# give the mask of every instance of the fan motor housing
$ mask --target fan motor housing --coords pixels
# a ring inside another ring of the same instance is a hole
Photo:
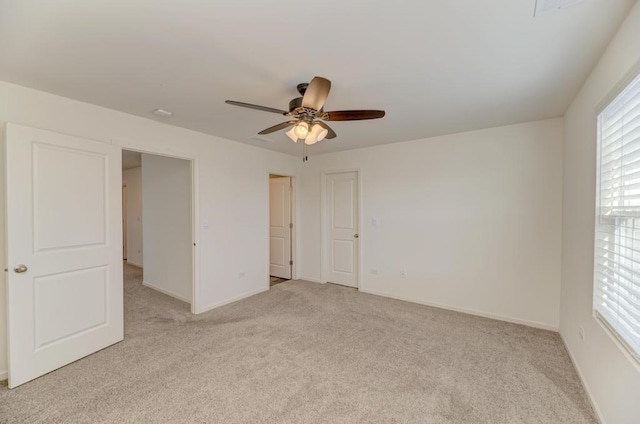
[[[302,103],[303,97],[299,97],[292,99],[289,103],[289,112],[293,112],[296,108],[301,107]]]

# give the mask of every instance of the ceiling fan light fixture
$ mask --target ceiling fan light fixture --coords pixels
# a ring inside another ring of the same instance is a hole
[[[327,135],[329,131],[324,128],[318,124],[314,124],[305,141],[306,145],[311,145],[323,140]]]
[[[297,86],[299,94],[303,97],[298,97],[290,101],[288,111],[279,109],[226,99],[225,103],[236,106],[273,113],[289,117],[288,121],[274,125],[259,132],[259,135],[269,134],[290,128],[285,134],[296,144],[299,140],[305,141],[304,146],[316,143],[325,139],[334,139],[338,135],[326,124],[335,121],[355,121],[377,119],[385,117],[385,110],[353,110],[325,111],[324,106],[331,88],[331,81],[325,78],[317,76],[309,83],[302,83]],[[536,0],[542,2],[579,2],[585,0]]]
[[[294,127],[294,129],[295,135],[300,139],[304,139],[308,136],[309,132],[309,124],[303,121],[299,123]]]
[[[295,143],[297,143],[298,139],[298,138],[295,133],[295,128],[296,128],[295,126],[290,129],[290,130],[286,132],[286,135]]]
[[[328,134],[328,130],[323,127],[319,126],[321,125],[316,125],[319,129],[318,137],[318,141],[321,141],[325,139]]]

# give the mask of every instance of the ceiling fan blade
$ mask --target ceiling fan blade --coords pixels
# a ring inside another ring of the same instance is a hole
[[[332,139],[336,137],[337,135],[327,124],[321,121],[314,121],[329,132],[325,138],[328,139]]]
[[[273,126],[264,130],[260,131],[258,134],[264,135],[265,134],[269,134],[278,131],[296,124],[297,121],[287,121],[289,122],[284,122]]]
[[[326,116],[325,120],[330,121],[346,121],[361,120],[376,119],[381,118],[385,116],[385,111],[377,110],[347,110],[345,111],[339,111],[325,112]]]
[[[289,112],[282,110],[268,107],[257,105],[241,102],[229,100],[226,100],[225,103],[232,105],[263,111],[275,113],[283,115],[289,114],[287,113]]]
[[[328,96],[331,86],[331,81],[321,77],[315,76],[307,88],[303,97],[302,106],[313,109],[317,111],[321,110]]]

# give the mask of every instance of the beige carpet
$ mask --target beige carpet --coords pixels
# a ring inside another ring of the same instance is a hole
[[[0,388],[0,423],[433,423],[513,424],[536,423],[596,423],[559,336],[554,333],[368,295],[344,287],[301,282],[282,282],[267,292],[199,316],[190,315],[188,305],[141,286],[138,268],[128,267],[125,288],[126,332],[125,341],[13,390]]]

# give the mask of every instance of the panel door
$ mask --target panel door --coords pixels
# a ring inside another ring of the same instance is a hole
[[[270,275],[281,278],[292,279],[292,266],[290,265],[291,255],[291,230],[290,226],[291,222],[291,177],[270,178],[270,212],[269,216],[270,224]]]
[[[344,173],[330,174],[326,175],[325,226],[326,230],[325,243],[326,248],[325,257],[325,281],[352,287],[358,287],[359,236],[358,231],[358,172],[346,172]]]
[[[123,339],[122,235],[121,218],[121,151],[117,146],[12,124],[6,124],[6,168],[8,281],[8,297],[9,387],[14,387],[104,348]]]
[[[122,190],[122,216],[121,220],[122,224],[122,242],[123,260],[127,260],[127,201],[127,187],[123,185]]]

